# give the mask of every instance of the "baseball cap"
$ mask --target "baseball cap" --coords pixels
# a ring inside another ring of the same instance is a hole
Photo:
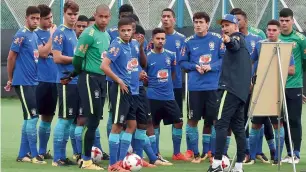
[[[222,19],[219,20],[218,19],[217,24],[220,24],[220,26],[223,21],[227,21],[235,24],[238,24],[238,20],[237,20],[236,16],[229,14],[225,14]]]

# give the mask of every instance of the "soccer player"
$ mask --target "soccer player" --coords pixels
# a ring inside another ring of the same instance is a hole
[[[250,160],[245,163],[248,164],[254,164],[255,162],[256,148],[259,143],[258,142],[260,136],[260,132],[261,126],[267,118],[272,122],[275,134],[275,139],[276,145],[280,144],[281,151],[279,156],[277,150],[275,154],[273,161],[272,159],[272,165],[278,165],[278,157],[282,155],[281,154],[283,147],[285,134],[284,131],[283,122],[283,118],[281,119],[280,128],[278,128],[278,122],[277,117],[253,117],[252,122],[252,128],[250,134],[250,148],[251,152]],[[280,23],[276,20],[272,20],[268,22],[266,31],[268,36],[268,39],[258,42],[255,49],[254,54],[252,57],[253,62],[254,66],[253,69],[254,73],[256,73],[257,67],[257,63],[255,65],[254,62],[259,62],[258,61],[258,60],[261,48],[261,43],[264,42],[282,42],[279,40],[280,30]],[[295,71],[295,67],[293,57],[291,57],[290,63],[288,71],[288,75],[294,75]],[[280,134],[280,139],[278,137],[278,131]]]
[[[282,162],[293,163],[290,156],[294,156],[294,163],[299,163],[300,157],[300,152],[302,137],[302,132],[301,115],[302,111],[303,79],[303,75],[302,66],[303,62],[306,58],[306,39],[304,35],[300,33],[293,29],[293,23],[294,25],[293,16],[293,12],[290,8],[285,8],[280,11],[279,15],[279,19],[281,27],[281,33],[279,39],[285,42],[294,42],[293,52],[295,64],[295,74],[292,76],[288,76],[287,80],[286,89],[286,94],[287,106],[289,121],[294,150],[294,155],[292,155],[289,143],[288,130],[287,125],[284,125],[285,131],[285,142],[287,150],[287,155]]]
[[[132,14],[133,14],[134,11],[132,6],[128,4],[123,4],[119,9],[119,20]],[[107,30],[111,38],[111,42],[119,36],[118,27],[115,25]],[[112,127],[113,121],[112,123],[113,119],[111,118],[112,116],[112,112],[111,107],[109,102],[109,113],[107,125],[107,136],[109,136]],[[112,81],[110,77],[107,76],[106,78],[107,82],[107,90],[108,94],[110,92],[109,89],[111,86]]]
[[[169,8],[167,8],[162,11],[161,19],[162,23],[162,27],[164,30],[166,34],[166,41],[164,47],[166,49],[175,53],[177,59],[180,55],[181,49],[184,41],[186,37],[174,29],[175,25],[175,14],[173,10]],[[173,80],[174,96],[177,103],[180,109],[181,113],[181,117],[183,117],[182,110],[182,101],[183,103],[182,96],[183,92],[182,87],[182,76],[181,69],[179,65],[176,65],[175,70],[175,77]],[[182,136],[182,129],[172,128],[172,137],[174,150],[172,158],[174,160],[182,160],[186,161],[187,159],[180,151]],[[159,130],[155,129],[155,133],[157,144],[157,150],[160,157],[159,144]],[[180,128],[182,128],[183,124],[183,121]],[[180,124],[175,124],[178,125]]]
[[[79,74],[78,87],[79,92],[81,100],[83,110],[83,114],[86,118],[86,120],[82,135],[82,158],[83,162],[81,167],[82,169],[99,170],[103,170],[103,168],[98,165],[93,163],[91,159],[91,151],[95,141],[95,134],[99,125],[99,122],[103,114],[103,109],[106,91],[106,83],[105,76],[104,72],[100,70],[100,65],[102,61],[101,54],[107,50],[109,46],[110,42],[110,35],[106,32],[106,28],[110,20],[111,16],[110,10],[108,6],[104,5],[99,5],[96,9],[94,16],[96,22],[84,31],[81,35],[78,42],[77,49],[74,55],[73,60],[74,72],[69,76],[73,77]]]
[[[47,146],[50,135],[51,125],[55,112],[57,101],[57,87],[56,83],[57,73],[57,67],[53,60],[53,55],[51,54],[52,40],[52,36],[57,27],[52,23],[53,19],[51,8],[44,4],[42,4],[37,6],[40,10],[40,25],[35,31],[38,38],[38,48],[39,56],[37,66],[37,78],[39,83],[36,89],[36,98],[38,114],[42,115],[41,116],[41,120],[38,133],[39,133],[39,155],[44,159],[53,159],[49,151],[47,153]]]
[[[226,50],[223,59],[219,84],[220,93],[222,93],[218,115],[218,119],[215,124],[216,134],[216,149],[213,162],[208,171],[209,172],[219,172],[223,171],[221,164],[222,164],[222,157],[224,150],[228,128],[230,127],[235,135],[237,146],[237,160],[233,171],[238,172],[243,172],[242,165],[245,155],[245,142],[244,119],[243,109],[249,93],[252,68],[250,55],[247,49],[243,34],[239,32],[238,23],[237,18],[233,15],[227,14],[220,20],[217,23],[222,25],[222,33],[223,31],[222,39],[226,47]]]
[[[257,149],[257,153],[256,158],[260,160],[264,163],[269,163],[268,159],[265,155],[262,150],[263,138],[264,133],[265,137],[269,146],[271,158],[271,160],[274,159],[275,151],[274,138],[272,125],[268,117],[266,120],[260,132],[260,136],[258,141],[259,143]],[[265,33],[261,30],[248,25],[247,24],[246,29],[242,29],[244,30],[251,34],[258,36],[262,39],[266,39],[266,37]],[[243,18],[244,17],[240,14],[247,14],[239,8],[235,8],[231,10],[230,14],[235,15],[239,18]],[[246,151],[246,157],[244,161],[248,161],[249,157],[248,155],[249,145],[249,129],[247,129],[246,134],[246,140],[247,144]],[[252,52],[251,47],[256,44],[249,41],[254,36],[246,36],[246,42],[248,46],[250,52]],[[250,97],[249,98],[246,103],[245,112],[245,124],[247,119],[248,108]],[[244,25],[243,21],[247,21],[248,20],[244,20],[241,22],[239,20],[239,26],[240,24]],[[230,138],[229,136],[228,140],[226,148],[228,148]]]
[[[59,111],[58,113],[59,117],[54,130],[53,147],[54,149],[53,166],[57,166],[74,165],[75,163],[70,160],[66,157],[66,145],[68,141],[69,137],[69,132],[70,126],[80,110],[80,105],[79,94],[77,86],[77,82],[78,78],[76,77],[67,85],[60,84],[60,78],[65,77],[65,74],[73,71],[72,58],[74,54],[76,48],[77,42],[77,38],[74,30],[73,29],[78,17],[79,7],[74,1],[67,1],[64,5],[64,24],[59,26],[53,35],[52,51],[54,60],[58,67],[58,72],[57,76],[59,99]]]
[[[210,18],[208,14],[204,12],[198,12],[193,15],[193,21],[195,33],[194,35],[186,39],[184,46],[181,52],[181,56],[179,62],[182,68],[188,72],[188,97],[188,120],[186,128],[186,135],[187,145],[191,145],[191,149],[194,154],[194,158],[191,163],[201,163],[201,158],[198,149],[198,127],[197,129],[198,122],[203,117],[205,120],[205,124],[209,129],[204,138],[203,139],[209,144],[204,146],[204,155],[207,154],[210,148],[209,142],[210,138],[210,128],[216,118],[219,104],[218,103],[219,99],[218,92],[218,84],[222,61],[222,57],[224,53],[224,46],[221,39],[221,35],[212,32],[208,32],[208,27],[210,20]]]
[[[132,137],[137,125],[136,122],[136,117],[134,111],[135,106],[134,106],[132,94],[136,95],[134,90],[138,88],[139,85],[131,83],[131,77],[132,71],[138,69],[138,64],[137,58],[132,57],[132,52],[137,50],[135,46],[130,46],[135,44],[138,42],[135,40],[131,40],[133,30],[132,27],[132,23],[133,21],[129,18],[123,18],[119,20],[118,25],[119,37],[114,40],[111,44],[107,53],[103,54],[103,60],[101,68],[105,73],[113,82],[109,90],[112,114],[112,119],[113,123],[110,135],[109,136],[110,164],[108,168],[109,171],[129,171],[122,168],[122,162],[126,155],[127,155],[128,149],[131,143]],[[120,134],[122,130],[124,124],[126,124],[126,128],[120,139]],[[143,64],[142,60],[140,60],[140,64]],[[119,152],[119,158],[116,157]]]
[[[42,157],[38,156],[37,145],[37,126],[38,117],[36,99],[36,94],[35,90],[37,85],[37,69],[36,69],[39,56],[37,40],[37,35],[33,32],[38,26],[40,22],[40,11],[38,7],[33,6],[29,6],[26,10],[26,22],[24,27],[18,30],[13,39],[8,56],[7,63],[7,68],[8,78],[7,85],[5,88],[6,91],[10,91],[12,86],[14,87],[17,94],[21,102],[22,107],[23,111],[23,115],[24,119],[22,128],[21,141],[19,152],[16,162],[31,162],[37,164],[46,164]],[[30,155],[27,153],[30,152]]]
[[[78,18],[78,19],[75,25],[75,30],[77,37],[78,39],[79,37],[85,29],[89,26],[90,26],[89,23],[89,19],[84,15],[80,15]]]
[[[89,18],[89,21],[88,26],[90,26],[94,24],[95,24],[95,20],[94,16],[93,16]]]

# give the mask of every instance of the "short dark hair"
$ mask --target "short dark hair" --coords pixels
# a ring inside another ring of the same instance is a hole
[[[210,22],[210,18],[208,14],[205,12],[196,12],[193,16],[193,21],[196,19],[200,19],[204,18],[207,23]]]
[[[126,25],[132,25],[133,21],[132,22],[131,18],[123,17],[125,18],[121,18],[118,23],[118,30],[121,26]]]
[[[279,21],[275,20],[270,20],[267,24],[267,26],[271,25],[275,25],[280,28],[280,24]]]
[[[240,10],[235,11],[232,15],[241,15],[246,19],[247,19],[247,15],[244,11]]]
[[[120,6],[119,10],[119,14],[123,12],[129,12],[134,13],[133,7],[131,5],[127,4],[124,4]]]
[[[156,28],[152,30],[152,37],[159,33],[165,33],[165,30],[161,28]]]
[[[78,20],[76,21],[88,22],[90,20],[86,17],[88,16],[83,15],[79,15]]]
[[[293,17],[293,11],[289,8],[283,8],[279,13],[279,17]]]
[[[94,16],[92,16],[87,20],[91,21],[95,21],[95,20]]]
[[[27,6],[26,12],[26,16],[29,16],[30,15],[39,13],[40,15],[40,11],[38,7],[34,6],[29,6],[28,8]]]
[[[51,8],[48,6],[44,4],[41,4],[37,6],[39,8],[40,12],[40,17],[44,17],[48,16],[51,12]]]
[[[65,12],[69,9],[70,9],[74,12],[79,12],[79,5],[75,2],[71,0],[68,0],[64,5],[64,12]]]
[[[139,19],[137,15],[135,14],[131,14],[128,16],[126,16],[134,20],[134,22],[139,22]]]
[[[172,13],[172,14],[175,19],[175,15],[176,16],[174,11],[170,8],[166,8],[161,11],[163,12],[167,11]]]
[[[143,27],[140,25],[136,25],[136,29],[135,33],[137,34],[141,34],[145,35],[145,31]]]
[[[233,8],[230,12],[230,14],[235,15],[236,12],[239,12],[243,10],[240,8]]]

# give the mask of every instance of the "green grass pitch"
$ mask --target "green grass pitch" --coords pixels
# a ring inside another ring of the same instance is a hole
[[[1,164],[3,172],[58,172],[79,171],[78,166],[68,167],[52,167],[49,160],[47,165],[42,165],[27,163],[19,163],[15,162],[19,149],[21,128],[22,124],[22,110],[18,99],[1,99],[2,103],[1,110]],[[159,171],[168,172],[172,171],[179,172],[187,171],[198,172],[202,172],[207,171],[209,165],[207,161],[200,164],[192,164],[189,162],[174,162],[174,166],[166,167],[159,167],[152,169],[144,169],[141,171]],[[160,147],[162,153],[167,159],[171,159],[172,149],[171,128],[168,126],[161,126]],[[255,165],[249,166],[244,166],[244,172],[260,172],[277,171],[277,167],[270,164],[263,164],[258,161]],[[105,151],[108,152],[108,145],[106,137],[106,131],[107,113],[105,113],[104,120],[100,124],[102,146]],[[302,143],[301,159],[300,163],[296,166],[298,172],[306,170],[306,151],[302,149],[306,147],[306,143],[304,140]],[[291,164],[283,164],[281,167],[281,171],[288,172],[293,172]],[[229,151],[229,155],[232,156],[236,150],[234,138],[232,138]],[[70,142],[67,143],[67,156],[71,158],[72,154],[72,150]],[[53,139],[53,134],[51,130],[51,135],[48,146],[52,153],[53,147],[52,141]],[[186,150],[186,146],[185,135],[183,135],[182,145],[181,150],[182,152]],[[264,152],[269,155],[266,141],[264,141]],[[102,162],[102,167],[107,167],[109,161]],[[200,136],[199,147],[201,151],[202,146],[201,138]],[[302,117],[302,124],[306,124],[306,119]],[[56,117],[52,124],[52,130],[56,122]],[[306,113],[306,105],[303,108],[303,113]],[[199,128],[202,128],[204,122],[201,122]],[[305,131],[303,136],[305,139]]]

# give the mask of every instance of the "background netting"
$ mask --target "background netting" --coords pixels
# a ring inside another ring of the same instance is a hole
[[[45,4],[51,7],[53,12],[53,17],[54,23],[59,24],[60,24],[60,15],[61,17],[60,10],[60,1],[58,0],[1,0],[1,29],[17,29],[24,25],[25,19],[26,9],[28,6],[41,4]]]
[[[37,5],[43,3],[50,6],[53,9],[54,23],[59,25],[61,16],[60,11],[60,0],[1,0],[1,29],[17,29],[24,24],[25,9],[30,5]],[[162,9],[169,7],[177,13],[178,12],[177,7],[178,0],[123,0],[123,3],[131,4],[139,18],[141,23],[146,30],[151,30],[160,25],[160,16]],[[249,25],[263,29],[266,27],[266,23],[272,18],[272,0],[229,0],[227,7],[228,11],[235,7],[241,8],[248,13]],[[217,29],[220,27],[216,25],[216,20],[222,17],[222,0],[184,0],[184,16],[183,27],[192,26],[192,14],[199,11],[206,11],[211,17],[210,29]],[[115,25],[118,20],[118,0],[75,0],[80,6],[80,14],[86,15],[88,18],[92,16],[97,5],[104,4],[111,6],[112,19],[110,25],[111,26]],[[300,27],[305,30],[306,26],[306,22],[303,11],[306,11],[306,0],[280,0],[278,4],[279,10],[286,6],[290,7],[294,12],[295,18]]]

